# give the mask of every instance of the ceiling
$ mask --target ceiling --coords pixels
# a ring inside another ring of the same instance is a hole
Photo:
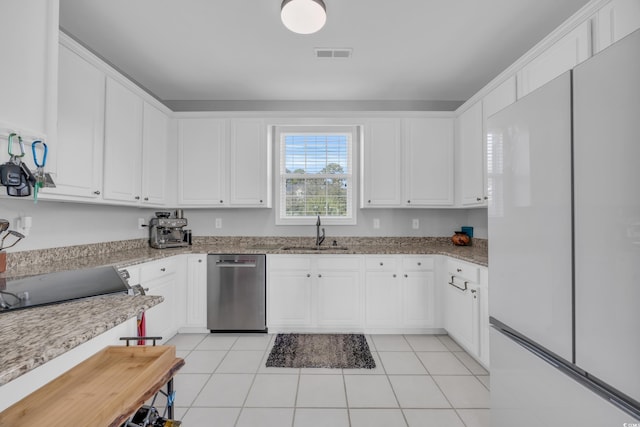
[[[214,110],[216,104],[238,105],[251,102],[258,103],[302,101],[309,102],[375,102],[422,105],[426,102],[452,109],[470,97],[585,4],[585,0],[325,0],[328,16],[325,27],[313,35],[298,35],[287,30],[279,20],[280,0],[60,0],[60,27],[168,105],[185,107],[193,101],[207,102]],[[314,54],[314,48],[352,48],[351,59],[317,59]]]

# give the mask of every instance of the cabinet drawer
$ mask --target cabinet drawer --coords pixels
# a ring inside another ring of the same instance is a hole
[[[298,256],[294,255],[287,255],[283,256],[275,255],[273,256],[267,256],[268,262],[268,266],[269,270],[298,270],[311,271],[311,259],[309,256],[303,255]]]
[[[144,264],[140,266],[140,282],[143,283],[171,274],[176,273],[177,269],[177,264],[175,260],[167,258],[167,259],[160,260]]]
[[[479,266],[478,266],[461,261],[449,259],[447,263],[447,270],[449,275],[454,275],[461,278],[471,282],[478,283],[479,281]]]
[[[434,268],[434,260],[432,257],[420,256],[404,256],[402,260],[403,271],[432,271]]]
[[[396,271],[398,262],[396,257],[390,256],[365,256],[365,267],[367,271]]]
[[[359,257],[354,257],[346,255],[334,256],[330,256],[320,255],[317,259],[317,269],[320,271],[332,270],[351,271],[356,271],[360,269],[360,262]]]

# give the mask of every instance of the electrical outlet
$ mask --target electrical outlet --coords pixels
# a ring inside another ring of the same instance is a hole
[[[216,218],[215,221],[215,228],[217,229],[221,229],[222,227],[222,218]]]
[[[373,228],[375,229],[379,229],[380,227],[380,219],[376,218],[374,218],[373,221]]]
[[[144,218],[138,218],[138,229],[144,229],[146,225],[146,219]]]
[[[419,219],[413,219],[412,222],[412,228],[415,229],[419,229]]]

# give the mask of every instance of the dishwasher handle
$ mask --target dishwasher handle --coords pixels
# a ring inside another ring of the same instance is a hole
[[[216,267],[227,268],[255,268],[257,265],[255,260],[240,261],[234,260],[216,260]]]

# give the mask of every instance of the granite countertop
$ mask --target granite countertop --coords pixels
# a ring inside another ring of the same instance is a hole
[[[329,248],[320,252],[313,250],[284,250],[283,247],[313,247],[313,239],[306,238],[258,237],[195,237],[193,246],[171,249],[151,249],[145,239],[140,239],[11,253],[7,257],[7,272],[0,274],[0,288],[5,280],[60,271],[83,269],[109,265],[119,268],[126,267],[181,254],[223,253],[244,254],[428,254],[445,255],[484,266],[488,266],[487,241],[482,239],[474,239],[474,246],[454,246],[448,238],[387,237],[377,238],[353,238],[347,237],[327,238]],[[105,295],[52,305],[0,314],[0,342],[5,344],[0,355],[0,386],[39,366],[137,315],[141,311],[162,302],[162,296]],[[330,249],[332,240],[337,240],[338,245],[347,249]]]
[[[9,312],[0,314],[0,340],[3,344],[0,354],[0,386],[82,344],[137,315],[140,311],[148,309],[163,301],[162,296],[132,296],[119,294],[93,297],[57,304]]]
[[[182,248],[160,249],[150,248],[144,238],[130,241],[114,242],[117,247],[112,250],[101,250],[105,244],[85,245],[8,254],[7,265],[7,272],[0,274],[0,280],[17,278],[60,271],[72,270],[111,265],[121,268],[182,254],[326,254],[420,254],[445,255],[484,266],[488,266],[488,256],[487,241],[483,239],[474,239],[474,246],[454,246],[448,238],[383,237],[379,238],[355,238],[349,237],[327,238],[323,251],[305,250],[284,250],[285,247],[313,247],[313,239],[272,237],[263,238],[247,237],[196,237],[192,246]],[[330,250],[332,240],[336,240],[339,247],[346,247],[347,250]]]

